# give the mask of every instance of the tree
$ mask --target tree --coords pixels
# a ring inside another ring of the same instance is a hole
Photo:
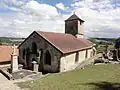
[[[2,41],[0,39],[0,45],[2,45]]]

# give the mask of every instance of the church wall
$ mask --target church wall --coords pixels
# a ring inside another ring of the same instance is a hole
[[[92,49],[88,49],[88,53],[87,58],[89,58],[93,56],[93,49],[91,48]]]
[[[79,20],[78,23],[78,34],[84,34],[83,25],[83,21],[82,24]]]
[[[61,53],[54,48],[49,44],[46,45],[48,45],[44,52],[43,59],[42,58],[43,62],[43,70],[46,72],[59,72],[60,66],[60,61]],[[46,51],[49,51],[51,55],[51,65],[45,64],[45,60],[44,62],[45,56],[44,58]]]
[[[61,57],[60,64],[60,72],[63,72],[71,70],[76,68],[76,66],[85,60],[93,56],[91,56],[93,50],[92,47],[91,49],[87,49],[77,52],[70,54],[65,55]],[[87,54],[87,58],[86,59],[86,54]],[[86,52],[87,50],[87,53]]]
[[[61,57],[60,64],[60,72],[68,71],[74,69],[75,62],[76,52],[68,55],[66,55]]]
[[[46,70],[44,71],[54,72],[58,72],[59,70],[59,65],[61,53],[55,48],[41,37],[35,33],[29,37],[19,48],[19,54],[20,52],[19,57],[19,63],[21,63],[25,65],[26,65],[26,61],[29,61],[29,65],[32,69],[32,57],[36,56],[34,55],[30,55],[30,59],[28,60],[23,59],[23,50],[29,48],[31,53],[32,49],[31,50],[32,46],[32,43],[35,42],[37,46],[37,50],[40,51],[38,50],[42,50],[42,54],[40,55],[42,55],[41,60],[39,60],[38,64],[40,65],[40,69],[39,67],[40,71]],[[44,61],[45,57],[46,51],[49,51],[51,56],[51,65],[46,65],[45,63],[45,59]]]
[[[81,50],[83,51],[79,51],[79,62],[78,60],[79,63],[86,59],[85,57],[86,53],[86,50]]]
[[[20,62],[21,62],[25,63],[25,59],[23,59],[23,51],[29,48],[31,53],[32,51],[32,44],[34,41],[37,45],[38,46],[36,47],[40,49],[45,48],[43,44],[45,43],[43,41],[38,35],[34,34],[32,35],[22,44],[23,45],[19,47],[19,56]],[[41,39],[38,39],[39,38]],[[40,45],[39,46],[39,44],[40,44]]]
[[[63,72],[71,70],[76,68],[77,64],[80,63],[86,59],[85,57],[86,53],[86,50],[81,50],[83,51],[76,52],[62,56],[60,62],[60,71]]]

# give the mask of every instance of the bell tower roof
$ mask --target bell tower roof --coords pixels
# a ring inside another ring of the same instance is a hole
[[[83,22],[85,21],[81,19],[74,13],[73,15],[66,20],[64,21],[67,21],[78,20],[82,22]]]
[[[81,19],[74,13],[74,14],[70,16],[66,21],[65,19],[65,33],[70,34],[76,37],[77,36],[83,37],[84,33],[83,28],[84,21]]]

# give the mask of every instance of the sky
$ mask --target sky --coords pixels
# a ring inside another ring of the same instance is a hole
[[[40,31],[55,32],[64,33],[65,31],[65,24],[64,20],[65,20],[68,18],[75,12],[76,15],[78,15],[78,17],[84,20],[84,32],[86,37],[115,38],[120,37],[120,0],[0,0],[0,36],[15,37],[26,37],[31,33],[34,31]]]

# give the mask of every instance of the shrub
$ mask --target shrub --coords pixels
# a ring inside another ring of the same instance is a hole
[[[94,64],[99,63],[105,63],[103,62],[105,61],[100,58],[94,60]]]

